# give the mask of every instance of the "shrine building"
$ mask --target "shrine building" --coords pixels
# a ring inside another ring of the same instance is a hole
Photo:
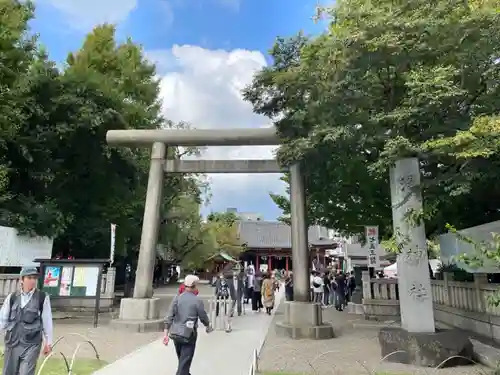
[[[254,221],[246,220],[242,220],[238,222],[238,230],[239,238],[246,250],[241,254],[240,260],[254,265],[256,269],[260,269],[265,271],[278,269],[293,270],[291,238],[291,227],[281,222],[266,221],[258,220]],[[333,240],[328,238],[328,232],[327,228],[316,225],[310,227],[308,231],[308,236],[310,251],[310,265],[314,264],[316,269],[320,268],[324,268],[331,262],[328,255],[328,250],[333,250],[339,245]]]

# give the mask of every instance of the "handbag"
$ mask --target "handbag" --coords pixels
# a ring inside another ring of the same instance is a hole
[[[169,337],[173,340],[179,343],[185,344],[190,342],[194,335],[194,320],[188,320],[185,324],[179,323],[181,324],[173,324],[169,333]]]

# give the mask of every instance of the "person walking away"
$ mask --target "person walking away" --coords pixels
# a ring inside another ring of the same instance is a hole
[[[336,297],[335,306],[338,311],[343,311],[345,303],[345,299],[346,281],[344,276],[340,270],[339,270],[335,279],[336,289]]]
[[[328,273],[325,273],[323,277],[323,304],[328,307],[330,298],[329,297],[331,293],[331,284],[330,279]]]
[[[5,299],[0,312],[0,331],[5,331],[5,345],[3,370],[2,375],[35,375],[36,367],[40,352],[43,346],[43,354],[47,355],[52,351],[53,325],[52,314],[49,295],[36,289],[39,274],[36,268],[29,268],[21,269],[20,276],[21,291],[9,294]]]
[[[313,278],[313,287],[314,297],[313,302],[322,304],[323,290],[323,278],[317,273],[316,272]]]
[[[275,281],[270,277],[268,273],[265,273],[263,277],[262,286],[261,291],[262,289],[262,294],[263,306],[265,307],[267,315],[270,315],[274,307],[275,299]]]
[[[175,297],[170,306],[165,319],[164,344],[168,345],[170,338],[173,342],[178,360],[178,367],[176,375],[190,375],[190,369],[195,351],[197,338],[198,318],[206,328],[206,332],[209,333],[213,330],[210,323],[209,318],[202,301],[194,292],[200,279],[194,275],[186,275],[184,282],[186,288],[185,292]]]
[[[352,296],[356,288],[356,282],[354,272],[355,271],[351,271],[347,280],[347,288],[348,292],[347,297],[347,303],[351,302],[352,298]]]
[[[285,297],[287,301],[293,301],[293,275],[292,271],[289,271],[285,277]]]
[[[256,311],[261,312],[259,311],[263,308],[262,299],[261,289],[262,283],[262,275],[260,272],[255,275],[253,286],[252,308],[253,311]]]

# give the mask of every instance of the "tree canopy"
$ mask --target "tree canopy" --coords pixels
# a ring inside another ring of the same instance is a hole
[[[260,72],[245,92],[245,98],[253,104],[255,111],[273,119],[283,143],[278,152],[279,161],[286,165],[300,160],[305,166],[308,212],[312,221],[350,233],[360,232],[362,225],[379,225],[383,235],[389,236],[392,230],[391,209],[387,169],[397,158],[415,156],[420,157],[427,230],[429,234],[443,232],[446,222],[452,220],[457,227],[472,226],[500,218],[500,186],[498,174],[498,118],[500,106],[500,18],[498,1],[476,1],[472,2],[439,0],[424,2],[407,2],[352,0],[338,0],[333,7],[324,10],[330,21],[328,30],[313,39],[300,34],[291,38],[279,38],[271,51],[274,63]],[[287,216],[290,211],[287,197],[274,197]]]
[[[30,32],[28,24],[34,15],[34,7],[29,1],[7,0],[0,3],[0,224],[14,227],[23,233],[54,237],[54,252],[71,252],[79,258],[106,258],[109,254],[110,223],[117,224],[117,253],[122,255],[133,254],[139,247],[149,167],[150,150],[142,148],[113,147],[106,144],[105,135],[108,130],[137,128],[146,129],[186,126],[172,123],[162,116],[159,93],[159,83],[154,66],[145,59],[142,48],[129,39],[122,43],[115,42],[115,29],[113,25],[100,25],[88,34],[81,48],[69,54],[65,65],[59,68]],[[176,233],[176,237],[161,235],[164,245],[177,250],[186,242],[182,234],[189,232],[190,241],[201,242],[190,237],[200,235],[201,220],[198,209],[202,186],[194,176],[171,174],[165,177],[162,211],[164,233]],[[183,220],[168,220],[170,212],[181,211]],[[179,157],[179,150],[169,148],[170,157]]]

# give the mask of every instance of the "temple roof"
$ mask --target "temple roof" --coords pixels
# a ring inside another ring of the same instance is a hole
[[[262,221],[239,221],[239,235],[241,242],[245,244],[249,248],[278,248],[287,249],[291,248],[291,229],[289,225],[280,222]],[[336,242],[328,238],[327,228],[316,225],[309,227],[308,234],[309,244],[315,246],[327,246],[336,247]]]
[[[238,263],[238,260],[234,258],[225,252],[223,251],[219,251],[218,253],[214,254],[205,260],[207,262],[211,260],[229,262],[234,263]]]

